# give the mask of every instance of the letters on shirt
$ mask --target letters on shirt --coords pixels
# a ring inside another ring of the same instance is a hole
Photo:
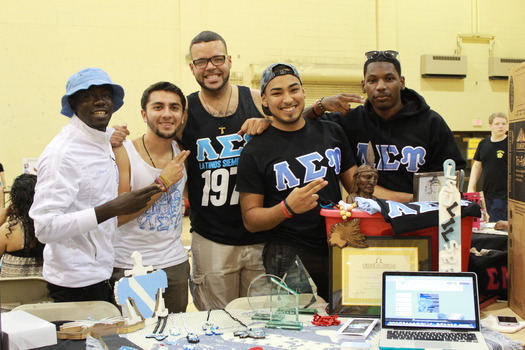
[[[377,151],[380,156],[380,160],[377,163],[377,169],[383,171],[397,171],[403,164],[408,172],[414,173],[419,172],[420,167],[426,163],[426,155],[427,153],[425,148],[421,146],[414,147],[412,146],[405,146],[399,151],[396,145],[375,145]],[[365,164],[372,165],[367,160],[368,143],[358,143],[357,150],[357,155],[361,164]],[[401,154],[401,159],[399,160],[395,159]]]

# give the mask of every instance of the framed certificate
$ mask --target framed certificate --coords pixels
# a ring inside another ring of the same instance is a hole
[[[431,270],[431,236],[366,236],[369,248],[359,248],[347,247],[341,248],[334,246],[330,248],[330,291],[329,310],[331,314],[367,317],[379,317],[380,313],[381,293],[381,280],[382,272],[391,270],[406,271]]]

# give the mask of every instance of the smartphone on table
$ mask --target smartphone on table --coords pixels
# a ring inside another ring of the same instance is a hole
[[[516,317],[512,316],[497,316],[497,321],[498,325],[505,326],[518,326],[519,324],[519,323]]]

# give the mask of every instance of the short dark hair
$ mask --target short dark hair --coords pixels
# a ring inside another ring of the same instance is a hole
[[[180,88],[172,83],[163,81],[164,82],[158,82],[148,87],[143,93],[141,100],[141,108],[146,111],[146,106],[148,102],[150,95],[155,91],[164,91],[171,92],[177,94],[180,98],[183,111],[185,111],[186,104],[186,100],[184,95]]]
[[[212,31],[207,30],[201,32],[194,37],[190,43],[189,49],[190,51],[190,56],[191,54],[191,49],[193,45],[199,43],[203,42],[220,41],[224,44],[227,54],[227,45],[223,37],[217,33]]]
[[[363,75],[366,77],[367,68],[370,63],[379,62],[388,62],[393,64],[395,69],[400,77],[401,77],[401,65],[398,59],[396,58],[389,58],[382,56],[384,55],[380,55],[377,57],[372,59],[368,59],[365,63],[364,66]]]

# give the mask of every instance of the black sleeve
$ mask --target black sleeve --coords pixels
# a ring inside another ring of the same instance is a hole
[[[443,171],[443,162],[448,159],[453,159],[457,170],[466,168],[466,162],[461,153],[455,139],[454,135],[442,117],[436,113],[432,129],[435,130],[436,137],[432,143],[430,159],[430,171]]]
[[[482,140],[481,140],[477,147],[474,157],[474,160],[477,161],[481,161],[481,149],[485,139],[484,139]]]
[[[347,136],[343,130],[339,125],[337,129],[338,136],[341,142],[341,154],[342,158],[341,163],[341,174],[352,167],[357,164],[355,155],[351,147]]]
[[[250,154],[245,148],[241,153],[239,161],[237,172],[236,187],[237,192],[264,194],[264,181],[263,176],[265,175],[259,173],[258,170],[254,155]]]

